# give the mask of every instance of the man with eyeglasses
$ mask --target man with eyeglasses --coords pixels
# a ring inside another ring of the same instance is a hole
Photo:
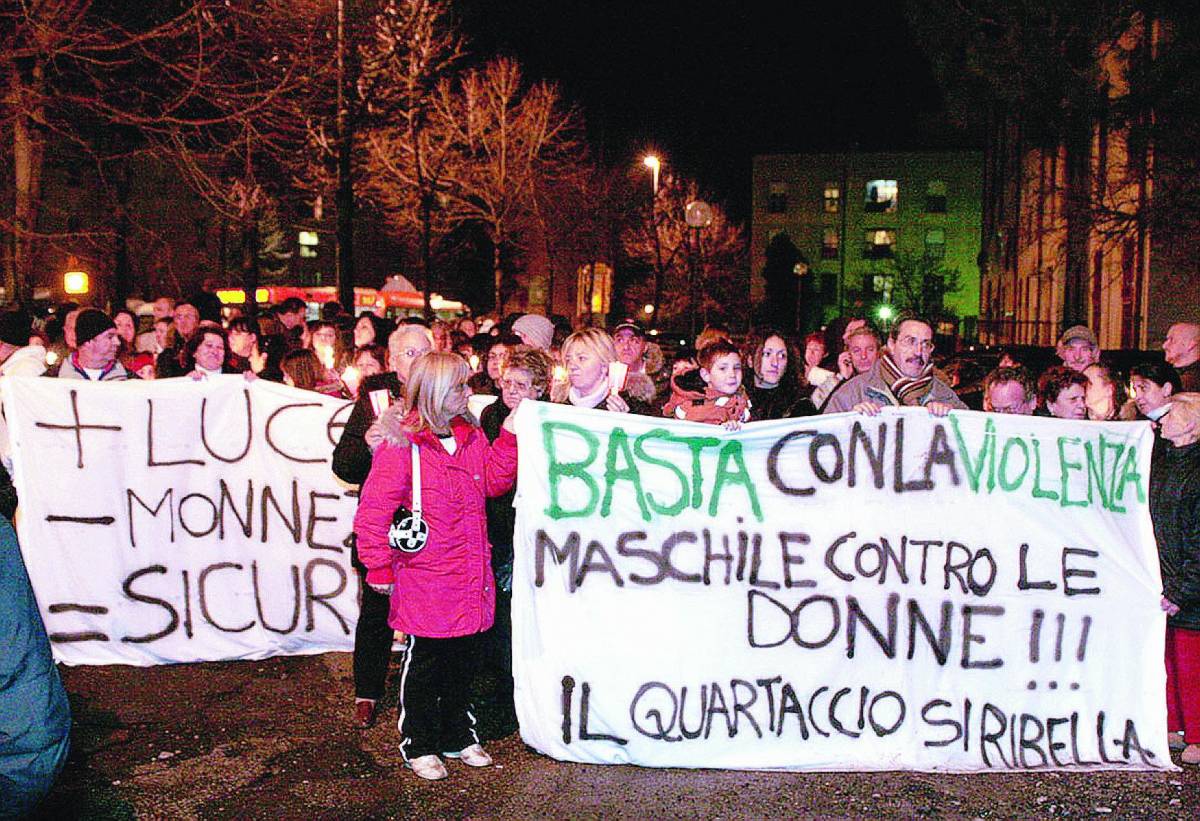
[[[1033,415],[1037,405],[1037,389],[1035,381],[1027,369],[1021,366],[1014,367],[998,367],[989,373],[983,382],[983,409],[988,412],[1018,415]]]
[[[897,321],[889,338],[888,347],[867,371],[860,373],[838,386],[825,403],[822,413],[832,413],[852,411],[874,416],[885,406],[924,406],[934,416],[945,416],[953,409],[966,409],[966,405],[959,399],[952,389],[934,375],[932,357],[934,347],[932,326],[922,319],[906,315]]]
[[[333,454],[332,468],[336,476],[348,484],[361,485],[370,472],[374,442],[368,441],[368,430],[381,412],[394,402],[402,399],[406,380],[416,359],[434,348],[430,330],[420,325],[406,324],[397,328],[388,338],[388,357],[390,370],[367,378],[360,388],[359,395]],[[372,726],[375,719],[375,706],[382,696],[393,643],[393,631],[387,621],[390,598],[373,590],[365,582],[366,574],[355,553],[353,561],[360,577],[361,601],[360,613],[356,628],[353,662],[355,689],[354,724],[362,729]]]

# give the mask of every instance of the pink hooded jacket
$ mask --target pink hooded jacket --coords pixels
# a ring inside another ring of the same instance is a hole
[[[396,405],[379,417],[386,438],[373,455],[370,473],[363,485],[354,524],[359,558],[368,570],[367,582],[378,584],[394,583],[388,623],[394,628],[420,637],[449,638],[487,631],[495,620],[495,595],[486,522],[485,497],[502,495],[513,486],[517,465],[516,437],[505,429],[490,446],[482,430],[461,417],[450,424],[458,448],[451,456],[433,433],[426,429],[412,434],[407,427],[416,417],[402,418]],[[411,555],[389,548],[387,535],[395,509],[401,505],[411,508],[412,495],[410,441],[419,449],[421,463],[423,517],[429,528],[429,540],[422,551]]]

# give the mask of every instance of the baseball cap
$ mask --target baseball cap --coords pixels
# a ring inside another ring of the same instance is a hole
[[[623,330],[629,330],[639,337],[645,337],[645,331],[639,323],[630,318],[626,318],[617,324],[612,331],[613,335]]]
[[[1093,347],[1098,347],[1098,341],[1094,333],[1087,327],[1083,325],[1075,325],[1064,331],[1058,343],[1059,346],[1064,346],[1074,341],[1084,341]]]

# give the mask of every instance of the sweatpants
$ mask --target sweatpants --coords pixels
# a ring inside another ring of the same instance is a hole
[[[366,568],[358,568],[361,592],[359,617],[355,629],[355,637],[353,653],[353,675],[356,698],[378,700],[383,697],[389,661],[391,657],[394,633],[388,622],[391,597],[376,592],[366,584]]]
[[[398,727],[402,737],[401,752],[406,761],[426,755],[459,751],[479,741],[475,731],[476,723],[470,699],[470,688],[479,664],[480,633],[466,636],[443,639],[409,636],[409,649],[402,662]]]
[[[1183,731],[1186,744],[1200,744],[1200,631],[1190,630],[1168,626],[1166,630],[1166,655],[1168,726],[1170,732]]]

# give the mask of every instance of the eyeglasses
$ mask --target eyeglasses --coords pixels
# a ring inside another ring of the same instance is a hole
[[[529,382],[519,381],[511,379],[501,379],[500,383],[501,389],[525,393],[533,390],[533,385]]]
[[[901,337],[899,341],[908,346],[920,348],[925,351],[932,351],[935,346],[933,340],[924,340],[909,336]]]

